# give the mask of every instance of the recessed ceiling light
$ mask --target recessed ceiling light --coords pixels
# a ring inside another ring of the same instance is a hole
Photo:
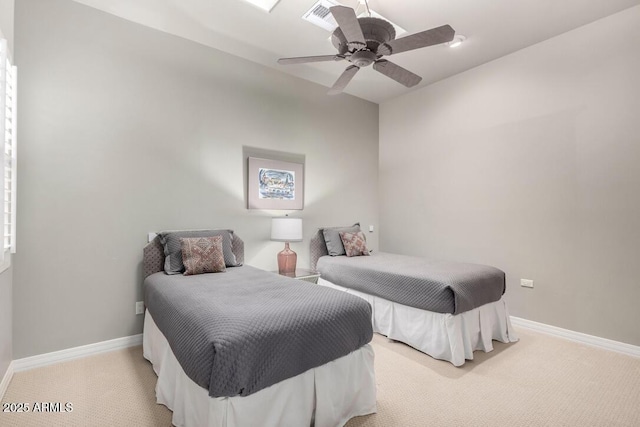
[[[452,48],[459,47],[466,39],[465,35],[457,34],[452,38],[454,39],[447,43],[448,46]]]
[[[278,2],[280,0],[244,0],[244,1],[253,5],[269,13]]]

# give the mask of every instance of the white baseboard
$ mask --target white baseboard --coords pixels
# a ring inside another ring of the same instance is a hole
[[[84,357],[135,346],[142,344],[142,334],[132,336],[124,337],[82,346],[15,360],[12,363],[14,372],[18,372],[54,364]]]
[[[0,401],[2,401],[5,393],[13,376],[14,370],[13,362],[11,362],[8,367],[0,383]]]
[[[0,384],[0,400],[3,397],[14,373],[80,358],[134,346],[142,345],[142,334],[119,338],[87,345],[25,358],[14,360],[9,366]],[[511,316],[511,321],[514,326],[521,327],[584,344],[640,358],[640,346],[633,345],[590,335],[561,328],[517,317]]]
[[[539,332],[595,347],[612,351],[635,357],[640,357],[640,346],[633,345],[603,338],[586,334],[565,329],[533,321],[512,316],[510,316],[513,325],[533,330]]]

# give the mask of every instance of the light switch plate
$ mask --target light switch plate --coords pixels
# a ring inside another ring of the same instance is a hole
[[[375,226],[371,225],[369,227],[369,232],[374,232],[374,227]]]

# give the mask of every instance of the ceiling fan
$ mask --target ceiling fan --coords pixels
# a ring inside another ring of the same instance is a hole
[[[357,18],[355,11],[351,8],[344,6],[332,6],[329,10],[338,24],[331,37],[332,43],[339,52],[334,55],[330,55],[284,58],[279,59],[278,63],[283,65],[315,62],[347,60],[351,63],[333,85],[328,94],[332,95],[341,93],[354,76],[361,68],[373,64],[373,69],[407,87],[415,86],[421,81],[421,77],[381,57],[448,42],[453,39],[455,32],[451,26],[446,25],[417,33],[397,39],[393,25],[385,20],[372,17],[365,17]]]

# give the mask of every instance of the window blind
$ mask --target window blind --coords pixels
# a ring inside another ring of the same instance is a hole
[[[17,69],[10,62],[6,40],[0,40],[0,133],[4,138],[4,146],[0,153],[0,166],[2,170],[0,174],[0,188],[2,188],[2,204],[4,208],[3,245],[2,258],[8,249],[15,254],[16,216],[16,182],[17,160],[16,140],[17,86]]]

